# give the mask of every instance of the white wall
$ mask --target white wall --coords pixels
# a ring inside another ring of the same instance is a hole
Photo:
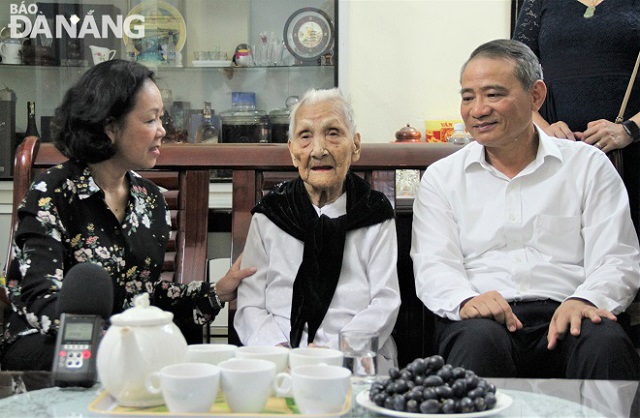
[[[460,67],[471,51],[480,44],[491,39],[509,37],[510,11],[511,0],[340,0],[340,85],[351,97],[355,109],[358,128],[365,142],[393,142],[395,132],[407,123],[419,129],[424,136],[424,119],[458,118],[459,90],[458,78]],[[3,265],[7,246],[6,239],[10,217],[10,193],[6,189],[4,200],[0,194],[0,214],[0,269]]]
[[[364,142],[389,142],[395,140],[395,132],[408,123],[425,134],[424,123],[425,119],[459,119],[459,69],[473,49],[487,40],[509,37],[511,0],[342,0],[340,7],[340,86],[350,95],[356,115],[356,122]]]

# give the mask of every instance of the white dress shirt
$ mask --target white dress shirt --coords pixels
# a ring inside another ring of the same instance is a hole
[[[387,370],[396,360],[395,342],[390,338],[399,311],[400,299],[396,265],[397,261],[397,241],[395,221],[392,219],[369,227],[348,231],[346,235],[342,268],[336,290],[325,317],[313,341],[317,345],[338,349],[338,335],[340,330],[369,330],[378,332],[380,346],[378,363],[380,370]],[[291,305],[294,281],[303,257],[304,243],[281,230],[263,214],[255,213],[252,219],[242,257],[242,267],[253,266],[258,268],[255,274],[243,280],[238,290],[238,304],[234,325],[243,345],[274,345],[289,341]],[[334,202],[321,208],[314,206],[319,215],[324,214],[332,219],[346,214],[346,193]],[[306,326],[299,346],[307,346]]]
[[[452,155],[429,166],[423,176],[414,206],[411,256],[413,261],[417,295],[430,310],[442,317],[459,320],[459,306],[465,300],[491,290],[498,290],[507,301],[549,299],[561,302],[570,297],[581,298],[614,313],[620,313],[632,302],[640,284],[640,274],[638,241],[630,215],[628,199],[622,180],[604,153],[584,143],[550,137],[536,127],[540,139],[536,159],[511,180],[486,162],[484,147],[474,142]]]

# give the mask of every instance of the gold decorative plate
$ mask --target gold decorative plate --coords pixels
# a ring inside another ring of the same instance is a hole
[[[140,15],[146,17],[143,25],[145,29],[145,34],[144,38],[138,39],[130,39],[126,34],[122,34],[126,45],[133,41],[135,49],[139,53],[145,50],[140,46],[148,42],[153,39],[157,40],[167,36],[169,32],[173,32],[177,53],[182,50],[186,41],[186,24],[184,18],[177,8],[163,1],[157,0],[147,0],[133,7],[128,14],[128,17],[132,15]],[[135,32],[133,25],[141,24],[139,21],[133,20],[131,31]]]

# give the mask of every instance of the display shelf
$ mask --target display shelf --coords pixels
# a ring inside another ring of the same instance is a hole
[[[186,103],[191,110],[202,109],[205,101],[210,102],[213,110],[218,114],[232,107],[231,96],[233,92],[254,92],[256,96],[256,107],[267,112],[284,107],[287,97],[302,94],[310,88],[328,88],[337,86],[338,65],[290,65],[286,66],[214,67],[191,65],[195,53],[201,51],[221,51],[231,58],[237,46],[246,44],[252,48],[265,33],[272,39],[282,39],[287,19],[302,8],[309,7],[323,10],[333,21],[333,27],[337,28],[337,0],[181,0],[165,0],[162,4],[185,20],[181,27],[180,42],[183,67],[174,67],[141,61],[156,73],[156,78],[166,100],[165,107],[170,108],[170,100]],[[53,114],[65,93],[83,73],[92,67],[90,45],[98,44],[116,50],[115,57],[124,58],[127,54],[127,39],[81,39],[80,45],[84,66],[11,65],[0,63],[0,89],[6,86],[15,92],[16,100],[15,131],[19,133],[26,130],[26,102],[35,100],[38,130],[43,134],[43,126]],[[151,10],[155,3],[148,0],[102,0],[100,8],[95,8],[98,21],[103,12],[124,16],[135,10]],[[69,40],[54,38],[50,51],[58,62],[69,53]],[[96,0],[76,0],[79,10],[94,9]],[[147,25],[149,32],[144,39],[150,40],[160,36],[157,28]],[[10,17],[4,9],[0,11],[0,27],[8,25]],[[44,39],[40,36],[31,41],[37,50]],[[338,55],[334,49],[331,54],[337,63]],[[333,39],[337,39],[337,29],[333,29]],[[63,9],[53,7],[54,15]],[[10,142],[0,136],[0,141]]]
[[[185,65],[181,67],[160,65],[150,65],[143,63],[146,66],[155,70],[168,71],[199,70],[210,70],[231,69],[241,71],[263,70],[264,69],[277,71],[286,70],[293,70],[316,69],[320,68],[330,70],[334,70],[336,66],[332,65],[295,65],[285,66],[281,65],[275,66],[260,65],[246,67],[233,65],[227,66],[215,66]],[[4,64],[0,63],[0,71],[35,71],[39,72],[50,71],[73,70],[86,71],[94,65],[78,66],[48,66],[36,65],[14,64]]]

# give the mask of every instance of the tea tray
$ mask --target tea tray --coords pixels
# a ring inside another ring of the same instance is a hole
[[[310,414],[303,414],[299,411],[292,398],[285,398],[271,397],[262,412],[258,413],[232,413],[225,401],[222,391],[220,391],[214,404],[208,413],[175,413],[169,412],[168,408],[164,405],[149,407],[124,407],[117,404],[115,400],[107,391],[103,391],[89,406],[90,411],[108,416],[121,417],[173,417],[177,416],[194,417],[273,417],[289,416],[319,417],[339,417],[349,413],[351,406],[351,391],[347,397],[347,401],[344,406],[343,410],[337,413],[308,415]]]

